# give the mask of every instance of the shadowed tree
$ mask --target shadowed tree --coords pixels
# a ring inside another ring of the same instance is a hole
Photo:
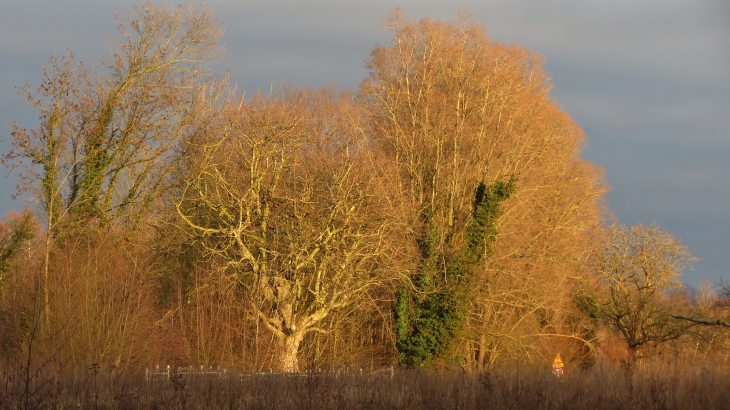
[[[606,295],[602,303],[603,312],[610,324],[618,330],[626,341],[633,361],[639,348],[648,343],[660,343],[677,338],[685,334],[689,326],[672,319],[671,314],[676,308],[669,298],[671,292],[682,290],[681,277],[682,270],[689,267],[691,262],[696,260],[682,243],[655,224],[648,226],[639,224],[631,227],[620,225],[611,228],[612,238],[594,258],[596,271],[605,286]]]

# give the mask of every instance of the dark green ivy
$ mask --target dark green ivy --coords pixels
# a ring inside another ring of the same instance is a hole
[[[432,212],[423,217],[425,233],[419,243],[421,254],[421,271],[409,278],[397,293],[395,313],[397,338],[396,342],[401,365],[409,367],[427,367],[450,350],[462,329],[468,307],[467,299],[482,262],[491,255],[491,245],[498,234],[494,224],[501,214],[501,204],[514,193],[515,179],[513,176],[508,183],[498,181],[488,186],[481,182],[476,190],[471,215],[461,247],[448,258],[438,249],[439,228],[435,225]]]

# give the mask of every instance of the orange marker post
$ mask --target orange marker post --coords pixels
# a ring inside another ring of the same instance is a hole
[[[559,353],[558,353],[555,358],[552,365],[553,369],[552,373],[558,378],[560,378],[563,374],[563,370],[564,364]]]

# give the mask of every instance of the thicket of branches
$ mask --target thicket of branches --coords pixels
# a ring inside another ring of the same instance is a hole
[[[222,52],[216,43],[223,31],[206,8],[162,8],[148,4],[120,17],[118,39],[99,67],[87,67],[68,56],[51,58],[39,86],[25,85],[20,91],[39,112],[35,129],[13,128],[2,162],[20,177],[20,191],[33,193],[37,207],[20,215],[8,216],[0,229],[0,355],[29,390],[44,388],[37,371],[98,364],[121,369],[156,365],[220,365],[247,370],[407,367],[483,370],[512,363],[545,364],[558,352],[570,366],[589,365],[599,359],[634,361],[646,354],[726,351],[730,340],[718,329],[694,325],[727,316],[727,298],[708,289],[693,293],[681,287],[680,273],[693,260],[684,245],[655,225],[628,227],[610,224],[601,169],[579,157],[585,138],[580,128],[550,99],[551,81],[541,67],[541,57],[525,48],[491,43],[482,28],[467,17],[452,23],[431,20],[411,21],[397,10],[386,18],[393,42],[374,49],[367,61],[370,73],[356,93],[336,89],[300,90],[283,87],[268,94],[242,95],[226,79],[212,76],[208,64]],[[671,314],[700,320],[678,322]]]

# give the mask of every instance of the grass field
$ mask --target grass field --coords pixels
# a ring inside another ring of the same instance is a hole
[[[144,372],[113,374],[101,368],[49,377],[38,374],[27,385],[18,377],[4,372],[0,393],[0,408],[5,409],[321,409],[663,409],[725,409],[730,405],[730,371],[719,366],[685,365],[656,363],[650,366],[636,366],[633,370],[603,367],[569,371],[561,380],[551,376],[548,369],[541,370],[514,368],[477,374],[457,373],[440,374],[421,371],[400,371],[371,374],[302,374],[298,375],[227,373],[199,376],[191,373],[159,377],[146,377]]]

